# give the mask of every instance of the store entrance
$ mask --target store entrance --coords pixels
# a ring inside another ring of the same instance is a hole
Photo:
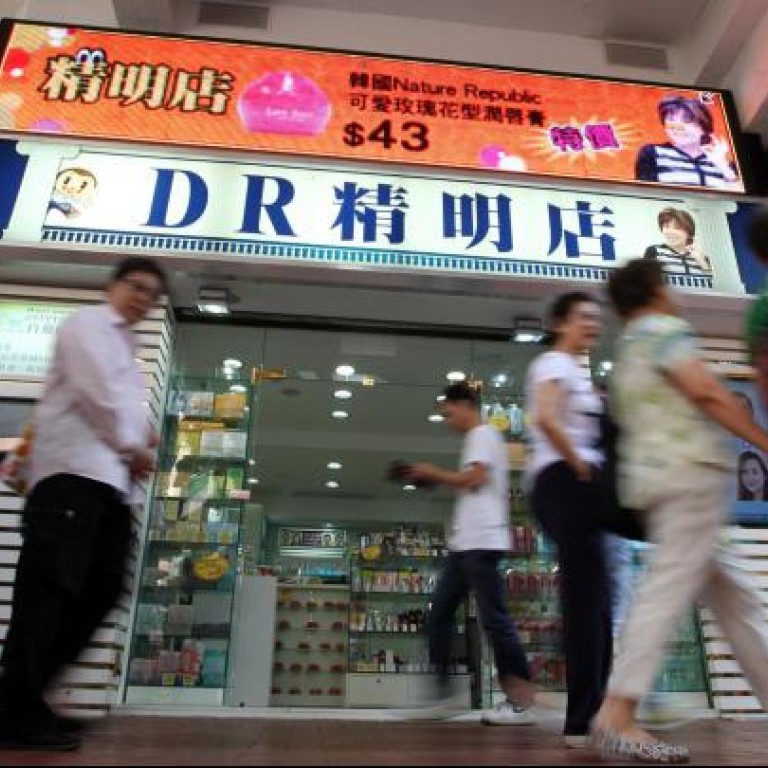
[[[128,704],[252,707],[410,707],[422,698],[429,670],[423,623],[444,553],[445,525],[451,514],[452,495],[444,489],[421,490],[387,477],[393,460],[428,461],[447,467],[456,467],[461,440],[440,422],[436,398],[452,376],[481,382],[484,416],[505,436],[510,458],[513,549],[503,566],[511,609],[536,679],[552,691],[565,688],[558,576],[552,548],[532,522],[520,487],[524,459],[522,393],[525,370],[541,347],[498,340],[433,337],[424,335],[192,324],[179,326],[174,369],[164,422],[160,470],[155,484],[134,623],[125,699]],[[487,707],[497,699],[491,655],[481,640],[471,602],[457,616],[452,670],[469,706]],[[657,686],[706,705],[706,677],[698,620],[692,614],[670,652]],[[599,373],[603,358],[596,356],[593,364]]]
[[[541,348],[499,340],[431,337],[426,335],[186,324],[179,325],[173,378],[165,421],[162,462],[156,485],[138,601],[126,695],[127,703],[220,706],[405,706],[419,696],[429,671],[423,621],[444,551],[444,526],[451,513],[452,495],[445,489],[422,490],[387,477],[393,460],[426,461],[453,468],[457,463],[461,440],[441,423],[437,398],[450,379],[463,376],[483,383],[485,413],[510,442],[512,459],[519,460],[522,431],[522,381],[527,364]],[[466,635],[472,619],[465,610],[458,616],[453,670],[476,702],[480,694],[480,677],[471,675],[472,638]]]

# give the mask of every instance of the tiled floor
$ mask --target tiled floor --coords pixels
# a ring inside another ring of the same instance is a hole
[[[120,714],[98,723],[85,736],[83,747],[76,753],[58,754],[0,752],[0,766],[151,765],[165,766],[312,765],[582,765],[595,764],[595,757],[583,750],[566,750],[561,744],[558,721],[552,717],[535,727],[483,727],[475,718],[432,723],[389,720],[271,719],[203,717],[172,718]],[[670,740],[690,743],[696,765],[765,765],[768,754],[768,724],[765,720],[741,722],[714,720],[693,724],[668,734]]]

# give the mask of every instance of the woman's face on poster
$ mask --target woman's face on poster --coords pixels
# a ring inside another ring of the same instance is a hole
[[[743,463],[741,470],[741,482],[745,489],[755,498],[762,499],[764,495],[764,489],[767,478],[765,476],[761,465],[759,461],[752,457],[748,457]]]

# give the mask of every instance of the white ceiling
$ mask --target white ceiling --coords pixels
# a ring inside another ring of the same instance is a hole
[[[277,7],[286,6],[432,20],[601,39],[624,39],[662,44],[673,44],[685,39],[695,27],[708,6],[718,0],[472,0],[342,0],[234,0],[242,4]]]

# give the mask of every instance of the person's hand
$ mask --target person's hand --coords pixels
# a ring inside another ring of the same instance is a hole
[[[732,168],[728,159],[730,151],[730,147],[728,142],[725,138],[713,136],[710,143],[702,145],[702,149],[709,159],[718,169],[722,171],[727,181],[734,180],[736,176]]]
[[[700,268],[705,271],[711,271],[711,266],[709,260],[702,250],[698,242],[695,241],[688,246],[687,251],[694,259]]]
[[[135,481],[141,481],[146,479],[156,467],[156,462],[155,451],[148,449],[144,449],[134,454],[131,460],[130,465],[131,478]]]
[[[588,482],[592,479],[593,473],[592,467],[587,463],[580,459],[577,459],[576,462],[570,465],[580,482]]]
[[[434,483],[439,481],[440,469],[433,464],[425,463],[416,463],[408,465],[406,473],[407,478],[412,481],[425,481]]]
[[[150,427],[147,445],[148,449],[157,449],[160,445],[160,434],[154,427]]]

